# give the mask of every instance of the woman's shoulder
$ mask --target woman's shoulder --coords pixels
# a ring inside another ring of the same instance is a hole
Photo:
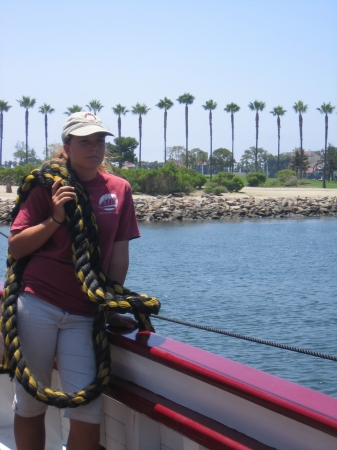
[[[38,183],[36,185],[29,190],[29,193],[28,198],[50,198],[50,194],[51,190],[46,186],[42,184]],[[18,189],[18,193],[19,195],[19,191]]]
[[[107,184],[113,184],[115,187],[120,188],[129,189],[130,187],[130,185],[128,181],[123,178],[117,176],[113,174],[105,172],[100,172],[100,175],[102,179]]]

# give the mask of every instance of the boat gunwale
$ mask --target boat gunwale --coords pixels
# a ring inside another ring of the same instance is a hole
[[[337,399],[297,384],[242,364],[169,338],[165,338],[159,335],[145,331],[143,332],[133,331],[124,332],[116,329],[107,331],[110,344],[117,346],[192,377],[258,405],[308,426],[333,436],[337,438]],[[301,402],[285,397],[275,386],[273,392],[253,385],[238,376],[235,378],[217,367],[219,360],[230,363],[231,367],[237,367],[237,369],[248,368],[250,372],[266,379],[276,380],[284,386],[289,387],[289,392],[296,390],[304,398]],[[322,410],[318,411],[316,406],[307,399],[308,393],[325,405],[329,398],[332,404],[330,409],[335,408],[336,413],[335,417],[326,413]],[[201,365],[200,361],[205,354],[208,358],[207,367]],[[199,356],[194,361],[189,349],[193,348],[193,354]],[[179,356],[177,351],[179,346]]]

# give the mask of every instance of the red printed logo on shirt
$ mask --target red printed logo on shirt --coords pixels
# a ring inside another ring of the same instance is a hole
[[[108,193],[102,196],[99,201],[99,209],[103,210],[107,212],[113,211],[117,208],[118,204],[118,199],[116,195]]]

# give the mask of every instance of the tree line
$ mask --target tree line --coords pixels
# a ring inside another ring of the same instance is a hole
[[[117,115],[119,155],[120,159],[119,164],[121,168],[122,161],[122,116],[130,112],[138,117],[139,142],[138,157],[138,166],[142,167],[142,122],[143,118],[151,109],[145,104],[137,103],[129,111],[125,106],[118,104],[112,108],[113,112]],[[299,172],[301,179],[304,171],[303,128],[303,115],[309,107],[300,100],[294,103],[293,108],[298,115],[300,140],[299,156],[300,166]],[[256,130],[255,147],[250,147],[254,153],[254,159],[255,171],[258,171],[258,149],[260,113],[265,109],[266,102],[256,100],[248,104],[249,109],[255,112],[255,126]],[[177,103],[185,105],[185,167],[189,168],[188,125],[188,120],[189,106],[193,104],[195,97],[189,93],[185,93],[176,99]],[[327,162],[326,158],[328,142],[328,116],[333,113],[335,107],[330,103],[324,103],[316,109],[325,116],[325,142],[323,160],[323,187],[326,187],[325,183]],[[29,119],[29,111],[36,103],[36,99],[24,96],[16,102],[25,110],[25,139],[26,163],[28,163],[29,150],[28,141]],[[164,97],[155,105],[164,111],[164,163],[167,159],[167,154],[166,139],[167,133],[168,111],[175,103],[171,99]],[[211,99],[201,106],[210,113],[208,115],[210,135],[210,176],[212,179],[213,155],[212,143],[213,139],[212,118],[212,111],[217,108],[217,103]],[[231,170],[233,173],[235,160],[234,155],[234,115],[240,111],[240,106],[233,102],[226,105],[224,111],[230,114],[232,135],[231,162]],[[287,111],[279,105],[274,107],[270,113],[276,116],[278,147],[278,170],[280,170],[280,140],[281,118]],[[48,115],[56,111],[48,104],[45,103],[39,107],[39,112],[44,115],[45,129],[45,150],[46,158],[48,158]],[[12,106],[6,101],[0,99],[0,165],[2,165],[2,147],[4,123],[3,113],[8,111]],[[92,100],[85,106],[96,115],[100,110],[104,107],[99,100]],[[69,115],[73,113],[82,111],[83,107],[78,105],[73,105],[68,107],[64,114]]]

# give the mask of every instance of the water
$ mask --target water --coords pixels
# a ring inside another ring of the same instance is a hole
[[[329,354],[337,355],[336,331],[337,325],[337,279],[336,275],[337,253],[337,218],[320,218],[315,219],[202,222],[153,223],[141,224],[141,238],[130,242],[130,258],[131,262],[126,284],[130,289],[158,297],[162,303],[160,314],[228,331]],[[309,356],[153,319],[157,333],[179,340],[333,396],[337,397],[336,376],[337,362]],[[1,259],[0,279],[4,277],[6,240],[2,237],[0,241]],[[8,227],[2,227],[0,231],[8,232]]]

